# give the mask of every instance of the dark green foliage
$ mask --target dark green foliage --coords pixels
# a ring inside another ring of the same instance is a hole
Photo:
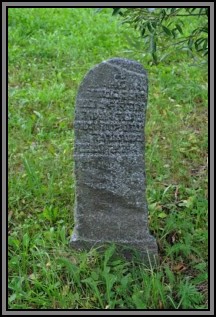
[[[165,51],[187,51],[188,54],[193,57],[199,54],[202,58],[208,54],[208,8],[113,8],[113,15],[121,14],[123,24],[128,24],[138,31],[143,41],[143,50],[148,50],[151,54],[154,63],[157,63],[164,54]],[[196,21],[196,25],[191,28],[186,27],[194,20]]]

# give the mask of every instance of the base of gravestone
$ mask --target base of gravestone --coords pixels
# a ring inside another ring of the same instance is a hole
[[[75,249],[80,251],[85,250],[89,251],[94,248],[99,248],[102,252],[110,245],[114,244],[118,253],[122,255],[127,261],[131,261],[136,259],[136,261],[140,261],[146,265],[153,267],[159,263],[158,253],[158,249],[156,241],[153,237],[149,235],[148,239],[148,247],[146,247],[146,239],[142,241],[117,241],[87,240],[78,238],[76,233],[74,233],[71,238],[70,242],[70,246]]]

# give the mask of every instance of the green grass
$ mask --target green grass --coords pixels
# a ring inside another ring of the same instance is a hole
[[[207,283],[208,261],[208,196],[207,171],[208,167],[207,104],[207,72],[203,65],[192,65],[190,60],[183,53],[162,64],[155,66],[149,66],[147,57],[132,49],[125,37],[134,33],[132,29],[126,29],[120,25],[109,9],[104,10],[96,15],[94,9],[47,9],[43,8],[25,9],[9,8],[8,31],[9,69],[9,104],[8,115],[9,137],[9,160],[8,257],[9,272],[8,277],[8,304],[11,309],[206,309],[208,305]],[[149,73],[149,94],[146,129],[146,149],[147,191],[149,210],[149,226],[158,243],[160,255],[160,264],[156,267],[146,267],[136,259],[129,263],[117,254],[114,246],[110,246],[103,254],[96,249],[89,252],[77,252],[68,247],[68,243],[73,230],[73,219],[74,199],[73,154],[74,134],[73,125],[75,97],[83,77],[90,68],[101,61],[116,56],[131,58],[142,63]]]

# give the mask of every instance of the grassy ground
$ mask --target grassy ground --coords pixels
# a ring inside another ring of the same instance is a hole
[[[148,65],[144,56],[136,51],[130,52],[131,48],[125,38],[133,32],[118,25],[116,18],[111,17],[109,9],[95,15],[94,9],[18,9],[10,8],[8,21],[9,27],[9,104],[8,115],[9,137],[9,176],[8,243],[9,247],[8,268],[8,301],[10,309],[149,309],[206,309],[208,304],[207,283],[208,262],[207,191],[208,146],[207,135],[207,71],[198,65],[194,65],[183,55],[173,56],[169,63],[152,66]],[[149,208],[149,225],[158,243],[160,254],[160,265],[155,268],[148,268],[138,261],[128,262],[121,258],[115,251],[115,246],[111,246],[102,254],[97,250],[79,253],[69,248],[68,244],[73,228],[74,191],[73,162],[73,146],[74,138],[73,123],[75,98],[79,84],[89,68],[105,59],[117,56],[131,58],[141,62],[149,71],[149,95],[146,130],[146,143],[147,193]]]

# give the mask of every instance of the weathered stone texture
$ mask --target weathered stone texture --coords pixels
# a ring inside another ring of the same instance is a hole
[[[146,255],[147,249],[151,255],[157,255],[157,246],[155,240],[149,233],[147,221],[148,217],[147,204],[145,195],[146,181],[145,172],[144,151],[145,147],[144,134],[145,117],[148,91],[147,75],[142,66],[138,62],[118,58],[114,58],[97,65],[89,71],[79,88],[76,102],[75,119],[75,147],[74,151],[76,187],[75,222],[74,234],[71,239],[71,246],[78,248],[87,248],[100,244],[112,242],[122,245],[134,247]]]

